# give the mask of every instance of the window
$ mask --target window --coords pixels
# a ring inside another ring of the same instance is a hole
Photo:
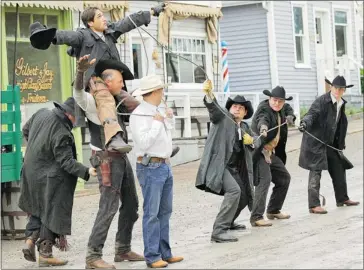
[[[294,49],[295,61],[296,67],[301,68],[299,67],[308,68],[310,63],[309,50],[308,23],[307,16],[306,5],[298,3],[292,6],[293,33],[294,39]]]
[[[62,93],[61,84],[59,48],[56,46],[51,46],[46,50],[39,50],[32,47],[29,40],[29,25],[34,22],[37,21],[50,27],[54,27],[58,28],[58,15],[53,15],[20,13],[19,17],[17,39],[17,46],[15,62],[14,68],[14,45],[15,39],[16,17],[15,12],[5,12],[6,30],[6,44],[8,67],[8,72],[9,84],[13,79],[13,72],[15,67],[15,79],[21,90],[21,103],[44,103],[51,100],[61,101]]]
[[[316,42],[317,44],[321,44],[323,43],[322,32],[322,22],[320,17],[316,17],[315,19],[316,31]]]
[[[335,11],[334,21],[335,23],[335,27],[336,47],[336,56],[338,57],[342,57],[342,56],[347,54],[347,12],[343,11]]]
[[[166,52],[166,64],[167,68],[168,80],[173,83],[203,83],[205,79],[204,71],[206,67],[206,55],[205,40],[201,39],[191,38],[172,38],[171,49],[172,52],[180,54],[185,58],[199,65],[199,67],[184,59],[175,55],[171,55],[170,53]]]
[[[133,64],[134,77],[135,79],[139,79],[143,77],[143,73],[142,54],[142,45],[140,44],[132,44],[132,48]]]

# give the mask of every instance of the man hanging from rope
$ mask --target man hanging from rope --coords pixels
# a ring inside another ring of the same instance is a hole
[[[322,170],[328,170],[331,177],[335,193],[336,202],[338,207],[345,206],[354,206],[360,203],[350,200],[347,193],[346,173],[346,169],[350,169],[352,166],[343,155],[342,150],[345,149],[345,139],[347,131],[348,122],[345,112],[345,101],[342,97],[346,89],[354,85],[346,85],[345,77],[338,76],[331,82],[326,79],[326,81],[331,87],[329,92],[317,98],[311,106],[307,113],[301,121],[299,130],[304,133],[302,139],[301,150],[299,160],[299,166],[310,171],[309,176],[308,192],[309,212],[315,214],[325,214],[328,212],[321,206],[319,198],[320,184]],[[317,137],[321,142],[316,139],[313,136]]]
[[[250,220],[252,226],[272,226],[271,222],[265,220],[263,216],[266,206],[266,199],[271,181],[275,184],[268,206],[267,213],[268,219],[289,219],[290,215],[280,212],[282,207],[290,184],[290,176],[282,160],[275,154],[275,150],[281,138],[281,126],[284,125],[283,119],[286,118],[288,124],[293,124],[294,116],[286,116],[286,112],[283,108],[286,100],[292,100],[292,97],[286,98],[286,93],[284,87],[278,86],[271,91],[265,90],[262,92],[270,98],[262,101],[259,105],[252,121],[252,128],[255,133],[260,133],[264,138],[261,147],[255,150],[253,159],[254,163],[255,193],[253,207]]]
[[[160,13],[164,11],[166,5],[163,3],[147,11],[142,11],[132,14],[128,17],[117,22],[107,23],[103,13],[99,8],[95,7],[86,8],[82,13],[81,18],[86,28],[80,29],[76,31],[60,30],[56,30],[55,28],[47,29],[37,21],[30,26],[31,32],[30,40],[33,47],[44,50],[48,48],[50,44],[61,45],[65,44],[70,46],[68,53],[72,56],[78,59],[85,55],[90,55],[89,59],[96,59],[96,63],[101,60],[105,60],[112,59],[120,61],[120,57],[115,44],[117,39],[122,35],[140,26],[149,24],[152,16],[158,17]],[[122,139],[124,131],[118,124],[115,107],[111,109],[110,104],[115,104],[113,95],[104,89],[100,89],[94,97],[97,104],[98,115],[105,129],[105,146],[110,150],[116,150],[122,153],[126,153],[131,151],[132,147],[126,144]],[[85,126],[85,115],[78,105],[76,105],[76,126]],[[92,66],[85,72],[85,87],[94,72],[94,66]],[[125,91],[125,80],[131,80],[135,78],[130,72],[129,74],[124,74],[123,82]],[[177,153],[180,148],[174,148],[173,155]]]

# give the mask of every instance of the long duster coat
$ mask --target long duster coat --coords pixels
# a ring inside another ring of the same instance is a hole
[[[333,146],[341,150],[345,149],[345,140],[347,132],[348,122],[345,112],[345,105],[346,101],[343,99],[344,103],[341,107],[339,117],[339,121],[336,123],[337,110],[332,101],[331,92],[329,92],[319,97],[314,101],[309,110],[302,120],[307,126],[306,130],[319,139],[329,145],[334,143],[334,141],[338,144]],[[327,147],[323,144],[305,133],[304,132],[302,139],[299,161],[299,166],[304,169],[316,171],[328,169],[327,152]]]
[[[28,142],[21,174],[21,195],[19,201],[19,207],[26,212],[41,219],[42,224],[55,233],[59,235],[70,235],[74,193],[78,177],[88,180],[89,177],[88,168],[76,161],[76,149],[72,132],[72,123],[59,108],[54,108],[53,110],[43,109],[36,112],[23,127],[23,135]]]
[[[232,121],[228,119],[227,115],[233,116],[224,108],[218,108],[216,99],[211,103],[206,102],[204,98],[204,103],[208,110],[212,124],[206,143],[198,171],[195,186],[199,189],[218,195],[224,195],[223,184],[223,174],[233,153],[233,148],[236,137],[236,124]],[[246,166],[248,174],[248,179],[240,179],[244,181],[248,180],[248,188],[247,193],[249,197],[248,207],[251,209],[253,200],[253,175],[252,148],[249,146],[243,145],[244,149]],[[252,136],[254,136],[247,123],[241,122],[241,126],[242,130]],[[239,174],[241,178],[244,174],[238,167]],[[255,142],[255,146],[258,147],[260,140]],[[220,111],[225,110],[225,114]]]

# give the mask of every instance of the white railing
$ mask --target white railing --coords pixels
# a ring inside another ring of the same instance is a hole
[[[191,98],[201,97],[201,101],[204,95],[201,90],[201,92],[192,93],[170,92],[164,93],[168,97],[168,101],[174,100],[169,98],[170,97],[183,97],[183,114],[175,117],[177,119],[184,119],[184,124],[183,137],[187,138],[192,137],[191,112]],[[219,103],[223,107],[225,107],[225,104],[228,97],[239,95],[244,95],[247,99],[251,101],[255,112],[262,98],[269,98],[260,92],[232,92],[228,93],[218,92],[214,92],[215,95]],[[300,115],[300,108],[299,93],[287,93],[287,96],[293,96],[293,101],[288,102],[293,108],[296,119],[296,126],[300,123],[301,116]]]

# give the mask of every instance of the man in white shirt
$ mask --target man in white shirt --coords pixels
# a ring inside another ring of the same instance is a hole
[[[354,85],[347,85],[344,76],[338,76],[331,82],[326,79],[326,81],[331,87],[330,91],[319,97],[314,101],[306,115],[302,119],[299,130],[304,133],[302,138],[301,149],[299,160],[299,166],[310,171],[309,176],[308,192],[309,212],[315,214],[325,214],[328,212],[321,205],[319,200],[320,188],[320,183],[322,170],[328,170],[332,179],[337,206],[354,206],[359,204],[359,202],[350,200],[348,195],[346,179],[346,170],[354,167],[343,155],[342,150],[345,149],[345,139],[347,131],[348,122],[345,112],[345,101],[342,97],[347,89]],[[305,132],[306,130],[313,135],[322,141],[322,143]],[[331,147],[341,150],[339,152]]]
[[[173,186],[173,178],[169,159],[172,153],[172,141],[171,130],[174,129],[175,121],[172,110],[168,108],[163,108],[160,106],[163,96],[163,92],[164,84],[158,75],[150,75],[141,79],[141,87],[132,93],[135,96],[142,96],[143,100],[139,106],[133,111],[130,120],[130,127],[133,135],[134,147],[137,158],[137,175],[142,191],[144,200],[143,207],[144,214],[143,220],[144,256],[148,266],[152,268],[158,268],[165,267],[170,263],[174,263],[182,261],[183,257],[176,257],[172,256],[169,238],[169,222],[172,212]]]

